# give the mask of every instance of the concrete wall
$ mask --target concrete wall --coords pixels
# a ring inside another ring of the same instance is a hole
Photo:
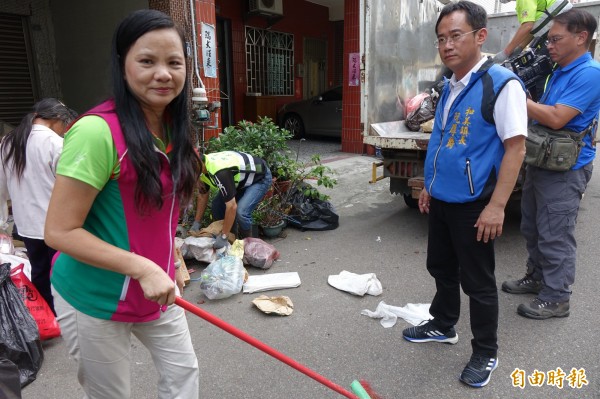
[[[62,97],[67,105],[78,111],[83,112],[109,95],[110,45],[115,26],[132,10],[148,8],[148,0],[113,0],[93,1],[67,0],[52,0],[50,7],[52,17],[56,47],[56,64],[62,88]]]

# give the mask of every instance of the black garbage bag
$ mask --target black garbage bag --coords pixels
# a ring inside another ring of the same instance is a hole
[[[21,388],[35,380],[37,373],[41,367],[44,357],[37,325],[23,301],[10,277],[10,263],[0,264],[0,358],[9,360],[18,366]]]
[[[420,99],[420,103],[418,107],[413,111],[408,114],[405,122],[407,127],[412,131],[419,131],[422,123],[429,121],[435,117],[435,104],[434,100],[430,94],[426,94]]]
[[[290,201],[292,205],[288,220],[288,225],[304,230],[331,230],[336,229],[339,225],[339,218],[333,206],[330,202],[314,198],[308,198],[303,193],[303,187],[308,183],[304,183],[298,187],[294,187],[292,193],[290,193]]]
[[[7,359],[0,358],[0,399],[21,399],[21,389],[19,369],[13,362]]]

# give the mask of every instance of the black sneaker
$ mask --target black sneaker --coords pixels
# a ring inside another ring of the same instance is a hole
[[[455,329],[451,327],[444,331],[443,331],[434,324],[433,320],[423,321],[419,326],[407,328],[403,330],[403,336],[407,341],[420,343],[425,342],[438,342],[452,344],[456,344],[458,341],[458,337]]]
[[[504,281],[502,284],[502,290],[509,293],[514,294],[525,294],[530,293],[537,294],[541,291],[542,287],[542,282],[538,280],[535,280],[528,274],[522,278],[518,280]]]
[[[487,385],[490,380],[492,372],[498,367],[498,359],[479,354],[473,354],[470,359],[470,360],[459,377],[460,381],[470,386],[478,388]]]
[[[569,316],[570,310],[570,306],[568,301],[559,303],[545,301],[538,298],[536,298],[528,304],[520,304],[517,309],[517,313],[522,316],[535,319],[547,319],[553,317],[565,317]]]

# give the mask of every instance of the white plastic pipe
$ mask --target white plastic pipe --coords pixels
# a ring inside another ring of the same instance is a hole
[[[198,80],[201,88],[205,87],[199,73],[198,58],[197,46],[196,27],[195,10],[194,6],[195,0],[190,0],[190,9],[192,24],[193,45],[194,59],[194,63],[195,73]]]

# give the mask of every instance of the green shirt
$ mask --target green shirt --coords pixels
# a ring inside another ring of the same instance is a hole
[[[90,115],[82,118],[75,123],[64,137],[64,148],[57,169],[57,174],[73,178],[88,184],[101,191],[105,185],[118,171],[118,156],[108,124],[101,117]]]
[[[98,116],[89,115],[82,118],[74,124],[65,136],[65,145],[57,169],[57,174],[73,178],[85,182],[100,191],[109,180],[118,178],[120,169],[117,152],[109,127],[105,120]],[[158,138],[153,135],[154,145],[163,152],[167,153],[170,136],[170,129],[166,129],[166,145]],[[67,141],[73,145],[66,146]],[[94,154],[90,158],[88,154]]]
[[[516,11],[519,24],[523,24],[525,22],[534,22],[541,18],[545,15],[543,11],[552,5],[556,0],[517,0],[516,7]]]

